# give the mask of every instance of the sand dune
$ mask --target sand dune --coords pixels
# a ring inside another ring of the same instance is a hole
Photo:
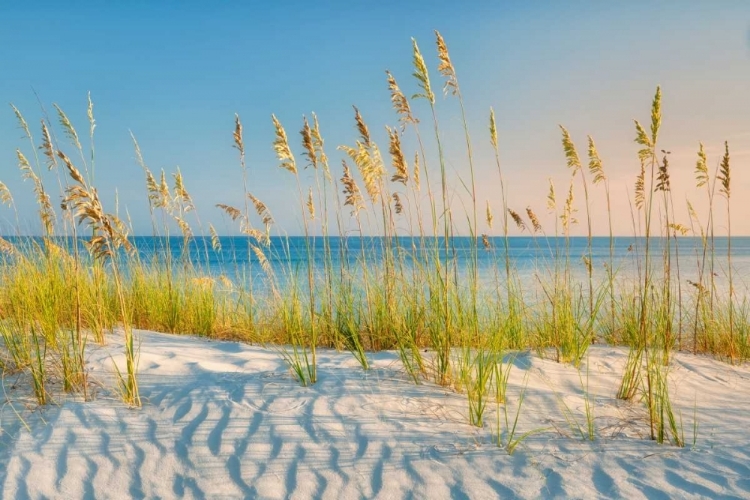
[[[300,387],[291,377],[278,353],[271,349],[141,331],[141,393],[145,403],[141,410],[124,407],[112,391],[111,358],[120,359],[117,335],[106,347],[92,347],[89,360],[93,377],[103,385],[94,401],[85,403],[71,399],[42,410],[24,406],[10,379],[4,382],[7,400],[0,411],[0,497],[5,498],[378,498],[749,498],[750,482],[750,369],[732,367],[707,358],[677,355],[672,374],[674,400],[681,412],[687,447],[660,446],[646,439],[647,425],[642,404],[617,401],[614,396],[626,354],[622,349],[593,346],[589,357],[589,385],[595,400],[597,439],[593,442],[582,440],[576,425],[585,426],[582,381],[574,368],[526,354],[516,358],[509,386],[509,409],[513,417],[525,378],[528,382],[518,430],[548,429],[525,440],[512,456],[492,443],[496,430],[495,405],[490,405],[483,430],[468,426],[465,396],[428,383],[416,386],[408,381],[394,352],[372,354],[373,369],[364,373],[349,354],[323,350],[319,357],[319,382],[311,388]],[[692,446],[695,416],[698,422],[697,445]],[[24,417],[28,431],[16,416],[14,410]]]

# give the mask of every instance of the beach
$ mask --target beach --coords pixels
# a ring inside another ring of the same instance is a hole
[[[649,439],[646,407],[638,401],[626,402],[614,398],[628,351],[623,348],[592,345],[581,371],[525,351],[514,356],[506,393],[511,426],[524,391],[515,438],[532,431],[510,454],[504,446],[510,433],[501,414],[501,446],[497,446],[497,404],[490,402],[483,429],[468,425],[466,395],[427,382],[416,386],[404,372],[396,352],[368,353],[372,368],[365,372],[349,353],[320,349],[317,384],[303,388],[292,376],[277,349],[140,331],[140,385],[143,408],[130,408],[119,401],[111,360],[122,362],[122,336],[114,333],[105,346],[90,345],[87,365],[95,390],[92,402],[62,395],[47,407],[39,407],[10,376],[4,380],[5,401],[1,408],[0,497],[5,498],[632,498],[746,498],[750,493],[750,435],[750,369],[728,365],[707,357],[676,353],[670,372],[671,395],[684,432],[686,447],[659,445]],[[585,438],[585,392],[593,403],[595,440]]]

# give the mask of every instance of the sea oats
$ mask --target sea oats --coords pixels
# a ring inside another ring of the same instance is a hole
[[[490,109],[490,121],[489,125],[490,137],[491,143],[494,148],[498,148],[498,141],[496,124],[494,111],[492,107]]]
[[[220,238],[212,224],[209,223],[209,230],[211,241],[212,247],[215,252],[221,252],[222,248]]]
[[[42,132],[42,144],[39,149],[41,149],[43,153],[47,158],[47,166],[49,170],[57,166],[57,162],[55,153],[55,149],[53,145],[50,133],[44,120],[41,120]]]
[[[303,127],[300,133],[302,137],[302,143],[305,150],[306,151],[302,154],[307,157],[309,164],[313,166],[313,168],[317,169],[317,160],[318,160],[315,148],[313,141],[312,132],[306,117],[303,116]]]
[[[9,104],[12,108],[18,122],[21,127],[24,131],[26,137],[31,139],[31,134],[28,125],[23,116],[16,106],[12,104]]]
[[[49,195],[45,191],[41,180],[34,172],[26,158],[20,150],[16,151],[18,157],[20,170],[21,170],[23,179],[32,181],[34,185],[34,190],[39,208],[39,215],[47,235],[52,235],[54,227],[55,213],[52,207]]]
[[[641,162],[640,171],[636,179],[635,188],[635,203],[637,209],[642,209],[645,202],[645,164]]]
[[[8,241],[0,236],[0,252],[10,255],[10,254],[14,254],[16,251],[15,247]]]
[[[307,203],[307,206],[311,221],[315,219],[315,208],[314,204],[312,188],[309,188]]]
[[[582,261],[588,272],[590,275],[593,271],[593,267],[591,259],[588,256],[584,255],[582,257]]]
[[[669,167],[668,156],[665,154],[662,161],[659,165],[657,175],[657,183],[654,191],[668,192],[671,188],[670,183],[670,179],[668,167]]]
[[[178,225],[183,236],[183,238],[188,239],[192,237],[192,230],[189,225],[184,219],[180,217],[175,215],[174,218]]]
[[[593,183],[597,184],[603,181],[606,181],[606,177],[604,173],[602,162],[600,158],[595,144],[593,139],[589,134],[588,139],[588,148],[589,166],[589,170],[593,177]]]
[[[243,218],[242,213],[239,209],[225,204],[216,204],[216,207],[222,209],[234,222],[239,218]]]
[[[508,211],[511,217],[514,221],[518,228],[523,231],[526,230],[526,225],[519,214],[513,210],[509,208]]]
[[[574,175],[582,168],[580,160],[574,144],[567,129],[561,125],[558,125],[562,132],[562,142],[567,162],[567,166],[573,170],[572,174]]]
[[[0,203],[4,204],[10,207],[13,205],[13,198],[9,189],[3,182],[0,182]]]
[[[531,208],[532,207],[527,207],[526,210],[527,214],[529,218],[532,223],[534,233],[540,232],[542,229],[541,223],[539,222],[538,218]]]
[[[250,227],[248,227],[243,224],[241,228],[241,233],[251,237],[252,238],[262,245],[266,245],[268,238],[267,234],[257,229]]]
[[[491,247],[488,235],[486,234],[482,234],[481,236],[483,245],[485,249],[489,250]]]
[[[547,206],[548,210],[552,212],[556,210],[556,198],[555,194],[554,185],[551,179],[549,179],[549,189],[547,197]]]
[[[184,184],[183,178],[179,169],[173,175],[175,181],[174,190],[176,198],[180,200],[183,204],[185,213],[194,209],[194,205],[191,197],[185,187]]]
[[[218,280],[224,287],[229,289],[233,288],[233,284],[231,280],[224,274],[220,274],[218,278]]]
[[[654,152],[654,144],[651,139],[647,135],[645,130],[637,120],[633,121],[635,123],[637,135],[636,136],[635,142],[645,147],[638,151],[638,157],[642,164],[644,164],[653,156]]]
[[[57,153],[65,165],[68,170],[70,176],[77,182],[81,184],[85,184],[84,179],[79,170],[74,166],[72,162],[62,151],[58,151]]]
[[[285,130],[276,117],[272,114],[272,119],[275,130],[275,139],[273,145],[275,151],[281,167],[296,175],[297,173],[296,163],[290,148]]]
[[[80,176],[75,176],[70,167],[71,163],[65,161],[69,173],[76,183],[67,187],[63,204],[71,209],[79,224],[84,223],[92,229],[93,235],[88,241],[87,245],[93,256],[101,259],[114,257],[114,250],[122,247],[128,252],[132,251],[132,246],[128,240],[125,226],[119,218],[114,215],[105,213],[100,202],[96,189],[87,185]]]
[[[394,201],[394,207],[396,214],[401,214],[403,210],[403,206],[401,202],[400,197],[397,193],[393,193],[392,197]]]
[[[728,142],[725,141],[725,153],[722,159],[717,177],[721,185],[720,192],[729,200],[731,192],[730,189],[730,160]]]
[[[89,91],[87,94],[88,107],[87,105],[87,116],[89,123],[89,129],[90,137],[93,138],[95,129],[96,127],[96,123],[93,112],[94,104],[91,97],[91,93]]]
[[[493,219],[494,219],[489,201],[487,199],[486,204],[486,222],[489,229],[492,229],[493,225]]]
[[[245,153],[243,137],[243,129],[241,121],[239,115],[235,113],[235,129],[233,133],[234,147],[238,149],[240,153],[240,157],[244,159]]]
[[[562,215],[561,216],[562,223],[564,228],[568,230],[570,226],[578,222],[574,215],[577,211],[574,206],[574,197],[573,182],[571,181],[567,198],[566,199]]]
[[[398,114],[402,130],[404,129],[407,123],[418,123],[417,119],[413,117],[408,100],[401,90],[392,74],[388,71],[386,71],[389,90],[393,107]]]
[[[159,186],[155,178],[152,173],[148,168],[143,166],[145,172],[148,196],[149,201],[153,207],[157,207],[162,206],[161,197]]]
[[[709,182],[709,175],[707,165],[707,158],[706,154],[704,150],[704,146],[702,142],[699,143],[698,159],[696,163],[696,171],[695,169],[697,187],[701,187],[705,185]]]
[[[22,173],[22,177],[25,179],[32,179],[36,177],[32,169],[28,160],[22,152],[18,148],[16,151],[19,163],[19,168]]]
[[[413,64],[415,71],[412,75],[418,80],[418,86],[422,89],[422,93],[415,94],[412,98],[425,98],[433,105],[435,101],[435,96],[431,89],[428,70],[422,55],[417,44],[416,40],[412,37],[413,53]]]
[[[688,228],[682,224],[678,223],[671,223],[667,226],[674,231],[673,232],[674,236],[676,236],[679,232],[679,234],[684,236],[685,235],[689,232]]]
[[[379,181],[382,174],[382,168],[374,161],[369,151],[362,142],[357,141],[357,149],[346,146],[340,146],[339,149],[343,150],[355,163],[365,184],[365,188],[370,198],[373,202],[377,201],[380,191]]]
[[[273,224],[273,219],[266,205],[260,200],[256,197],[250,193],[248,193],[248,197],[252,202],[258,215],[262,219],[262,223],[267,226]]]
[[[169,191],[169,187],[167,183],[166,175],[163,169],[161,172],[160,182],[158,187],[158,191],[160,196],[160,206],[167,208],[169,207],[169,201],[171,200],[171,196]]]
[[[651,142],[654,147],[657,142],[659,129],[661,122],[661,89],[658,85],[656,91],[653,101],[652,105],[651,122]]]
[[[81,146],[78,135],[74,127],[69,119],[62,109],[56,104],[53,105],[57,111],[60,123],[66,136],[67,136],[76,148],[76,149],[81,150]]]
[[[321,134],[318,119],[316,114],[312,112],[313,122],[313,126],[311,131],[313,144],[318,155],[318,163],[323,166],[324,173],[329,180],[331,177],[327,156],[324,149],[324,141]]]
[[[435,29],[437,50],[440,63],[439,62],[438,69],[439,73],[445,77],[446,81],[443,89],[446,96],[449,92],[455,96],[458,92],[458,84],[455,69],[450,58],[448,50],[444,40],[440,33]]]
[[[363,208],[363,201],[361,193],[355,181],[352,176],[346,161],[342,160],[343,171],[343,175],[341,179],[341,182],[344,187],[343,193],[345,194],[345,200],[344,205],[352,206],[353,210],[351,215],[355,215],[359,210]]]
[[[400,182],[405,185],[408,180],[408,167],[401,146],[399,134],[398,130],[386,127],[389,137],[389,152],[392,158],[392,162],[395,172],[391,179],[392,182]]]
[[[360,135],[362,141],[367,148],[371,148],[371,139],[369,129],[366,124],[357,107],[353,106],[355,113],[355,119],[356,127]]]
[[[419,190],[420,188],[420,169],[419,156],[418,152],[415,152],[414,159],[413,179],[416,189]]]

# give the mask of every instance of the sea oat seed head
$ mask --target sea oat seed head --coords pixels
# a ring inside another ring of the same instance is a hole
[[[386,127],[389,137],[389,152],[392,158],[392,162],[395,172],[391,179],[392,182],[400,182],[405,185],[408,180],[408,167],[401,146],[399,134],[398,130]]]
[[[696,176],[696,186],[701,187],[707,184],[709,180],[709,175],[707,165],[707,158],[706,154],[704,150],[704,146],[702,142],[699,143],[698,159],[696,163],[696,168],[695,172]]]
[[[722,159],[720,166],[718,177],[717,177],[721,184],[720,191],[728,200],[731,194],[730,189],[730,160],[728,143],[729,142],[725,141],[725,153]]]
[[[593,139],[589,134],[588,139],[589,172],[593,175],[593,183],[597,184],[603,181],[606,181],[606,177],[604,173],[602,163]]]
[[[274,125],[276,138],[275,139],[273,145],[275,151],[278,159],[281,161],[280,166],[285,169],[294,174],[297,174],[296,162],[289,146],[286,132],[282,125],[274,115],[272,115],[272,120]]]
[[[566,128],[561,125],[559,125],[562,132],[562,142],[567,162],[567,166],[573,169],[573,175],[575,175],[581,167],[581,163],[574,144],[571,139],[570,135]]]
[[[412,75],[418,80],[418,85],[424,93],[416,94],[412,98],[426,98],[431,104],[435,104],[435,96],[431,89],[428,71],[424,59],[414,38],[412,38],[413,50],[413,64],[415,71]]]
[[[444,93],[447,95],[449,91],[451,94],[456,95],[459,90],[455,69],[451,61],[447,47],[443,38],[439,32],[435,30],[437,50],[440,62],[438,68],[439,73],[443,75],[446,79],[444,87]]]

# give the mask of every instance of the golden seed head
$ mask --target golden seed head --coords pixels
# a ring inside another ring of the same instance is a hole
[[[389,152],[392,158],[392,162],[395,172],[391,179],[392,182],[400,182],[405,185],[408,180],[408,167],[401,146],[399,132],[395,129],[391,129],[390,127],[386,127],[389,137]]]
[[[526,210],[528,216],[532,224],[534,233],[540,232],[542,229],[541,223],[539,221],[536,215],[531,208],[532,207],[527,207]]]
[[[518,228],[522,231],[526,230],[526,225],[525,223],[519,214],[513,210],[509,208],[508,207],[508,212],[514,221]]]
[[[414,38],[412,38],[413,50],[413,64],[415,71],[413,75],[417,80],[419,86],[423,92],[413,96],[413,98],[425,98],[432,104],[434,104],[435,100],[434,94],[431,89],[428,71],[424,59]]]
[[[305,151],[302,155],[306,156],[310,164],[313,168],[317,169],[317,156],[313,142],[312,131],[306,118],[307,117],[303,117],[303,127],[300,133],[302,137],[302,143]]]
[[[272,119],[275,130],[275,139],[273,145],[275,151],[278,159],[280,160],[280,167],[285,169],[294,174],[297,174],[296,162],[290,148],[285,130],[276,117],[272,114]]]
[[[719,172],[717,178],[721,182],[720,192],[729,200],[731,192],[730,189],[730,160],[728,142],[725,141],[725,153],[723,157],[719,168]]]
[[[392,197],[394,201],[394,207],[396,214],[401,214],[403,210],[403,206],[401,202],[400,197],[397,193],[393,193]]]
[[[573,175],[575,175],[581,167],[581,163],[574,144],[567,129],[561,125],[559,125],[562,132],[562,142],[567,162],[567,166],[573,169]]]
[[[451,94],[456,95],[459,89],[455,70],[450,58],[446,43],[440,33],[436,29],[435,31],[437,48],[439,61],[438,70],[446,79],[444,87],[444,92],[446,95],[450,92]]]
[[[391,100],[394,109],[399,115],[399,120],[402,124],[402,131],[406,123],[418,123],[417,119],[413,117],[409,103],[407,99],[397,84],[396,80],[390,72],[386,70],[388,86],[390,92]]]
[[[498,148],[498,142],[496,124],[494,110],[491,106],[490,111],[490,122],[489,126],[491,143],[494,148]]]
[[[696,171],[695,169],[697,187],[701,187],[705,185],[709,182],[709,175],[707,165],[707,158],[706,154],[704,150],[704,146],[702,142],[699,143],[698,159],[696,163]]]
[[[593,183],[596,184],[607,180],[603,170],[603,166],[593,139],[589,134],[588,139],[589,172],[593,175]]]

